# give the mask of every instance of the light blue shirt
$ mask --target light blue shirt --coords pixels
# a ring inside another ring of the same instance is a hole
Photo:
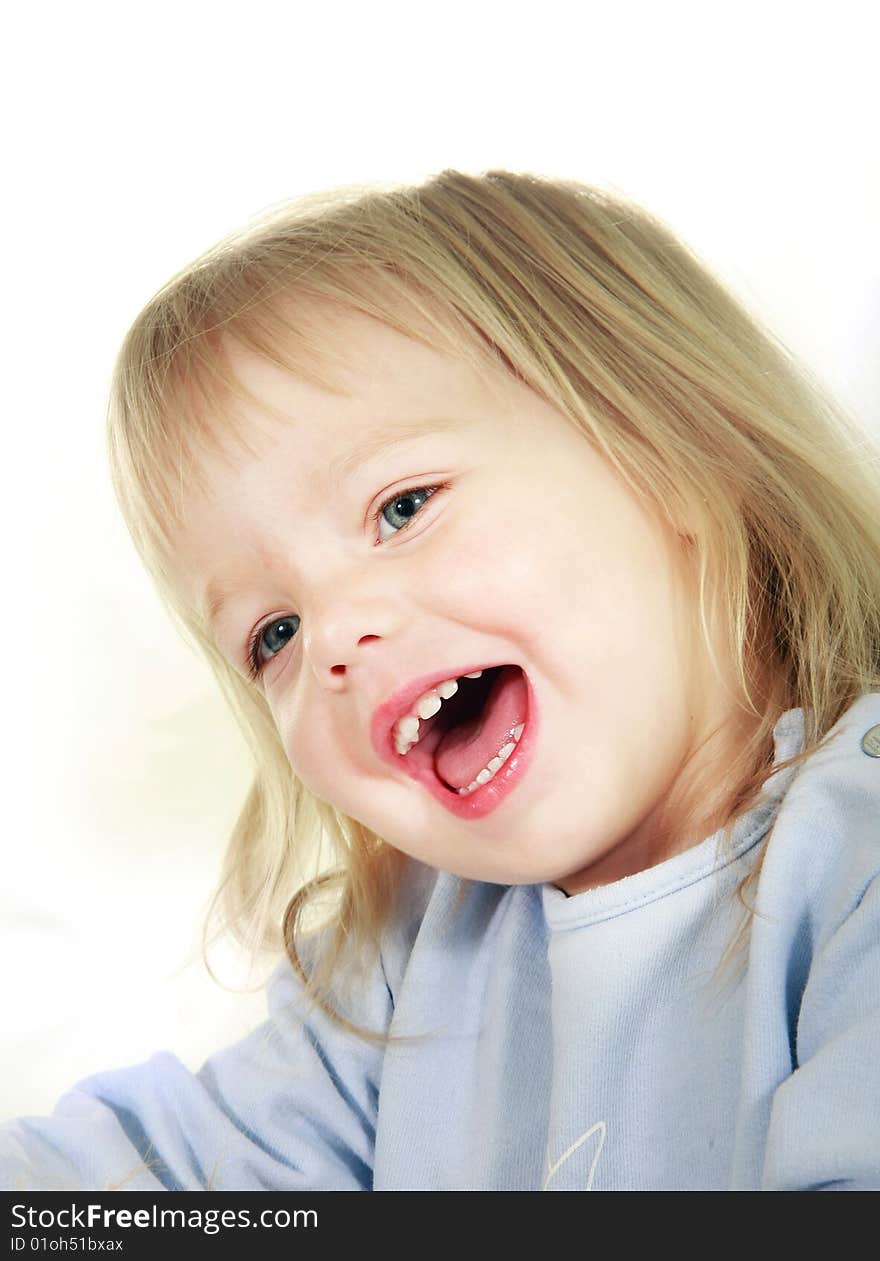
[[[337,988],[338,1006],[360,1024],[422,1039],[383,1050],[346,1033],[319,1012],[306,1012],[294,971],[284,959],[268,985],[269,1019],[240,1043],[211,1057],[195,1075],[168,1051],[134,1067],[96,1074],[63,1095],[50,1118],[19,1118],[0,1127],[0,1183],[6,1189],[550,1189],[880,1189],[880,692],[861,697],[836,725],[832,742],[802,766],[769,776],[765,802],[738,823],[731,852],[720,854],[719,834],[651,869],[570,898],[551,885],[504,886],[471,881],[456,912],[457,878],[410,862],[400,913],[386,926],[380,958],[360,981]],[[720,988],[712,975],[742,911],[731,893],[753,865],[775,818],[759,884],[744,973]],[[791,709],[774,728],[776,764],[802,749],[803,711]]]

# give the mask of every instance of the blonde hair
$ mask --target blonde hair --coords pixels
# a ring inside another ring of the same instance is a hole
[[[229,367],[230,340],[331,391],[334,348],[308,318],[315,300],[367,315],[469,363],[505,369],[568,417],[646,503],[669,520],[682,508],[695,527],[702,627],[708,650],[709,592],[724,593],[720,611],[746,708],[755,720],[725,833],[758,802],[772,762],[774,725],[787,708],[804,709],[804,750],[778,769],[803,762],[859,694],[880,689],[880,488],[877,451],[862,428],[658,218],[620,197],[576,182],[494,170],[476,176],[448,169],[415,186],[354,186],[302,198],[227,238],[177,274],[149,301],[124,338],[112,380],[107,437],[114,488],[134,544],[179,629],[204,654],[253,752],[255,777],[232,833],[206,927],[219,907],[236,938],[254,951],[286,949],[314,1001],[348,1028],[379,1039],[333,1010],[329,985],[346,953],[352,965],[374,958],[408,860],[368,828],[310,794],[293,774],[265,699],[221,656],[200,614],[175,590],[167,565],[189,486],[199,480],[199,452],[246,440],[235,424],[232,399],[249,397]],[[306,976],[298,956],[306,909],[328,891],[335,928],[321,962]],[[738,891],[747,912],[734,944],[741,939],[751,910],[743,897],[760,870],[760,858]],[[326,842],[333,870],[305,879],[306,858],[323,867]],[[770,686],[756,694],[757,666],[774,663]]]

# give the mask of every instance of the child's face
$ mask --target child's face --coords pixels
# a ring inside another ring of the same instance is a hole
[[[203,610],[215,583],[232,589],[214,626],[217,643],[234,668],[246,676],[248,637],[260,627],[263,689],[291,764],[308,788],[424,863],[471,878],[507,884],[552,881],[571,893],[642,870],[703,837],[698,820],[658,834],[658,811],[680,782],[684,759],[732,710],[702,663],[689,542],[655,523],[614,473],[561,414],[502,372],[482,374],[364,316],[332,315],[351,370],[341,381],[351,397],[329,394],[239,350],[234,362],[245,385],[291,417],[284,425],[244,408],[257,458],[238,456],[234,469],[217,457],[204,458],[210,494],[192,494],[176,557],[179,575],[191,599]],[[456,795],[393,748],[389,713],[379,708],[412,680],[420,684],[508,663],[521,667],[529,685],[509,691],[508,727],[520,724],[517,706],[529,704],[520,743],[491,783],[466,796]],[[426,430],[347,469],[335,467],[375,432],[401,436],[416,423]],[[723,732],[707,750],[721,759],[730,747]],[[369,517],[391,498],[376,526]]]

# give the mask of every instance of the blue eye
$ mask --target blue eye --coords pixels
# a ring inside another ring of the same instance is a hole
[[[294,614],[273,621],[260,627],[252,634],[248,646],[248,654],[249,675],[254,682],[261,673],[266,662],[261,656],[262,645],[268,646],[270,658],[278,653],[297,631],[300,621],[299,616]],[[272,640],[279,640],[277,647],[273,647]]]
[[[381,504],[372,518],[374,524],[381,525],[382,521],[391,526],[392,522],[385,514],[390,508],[394,515],[403,519],[403,524],[393,533],[399,533],[408,526],[409,522],[418,512],[424,504],[440,487],[436,486],[411,488],[395,495]]]
[[[259,626],[252,634],[249,640],[247,650],[248,673],[253,682],[258,679],[268,661],[278,654],[295,635],[302,619],[296,614],[289,614]],[[377,527],[383,522],[391,527],[392,522],[386,514],[390,509],[393,516],[402,519],[402,524],[393,533],[402,533],[427,501],[442,486],[429,486],[412,488],[396,494],[383,502],[371,516],[371,523]],[[264,645],[268,652],[268,658],[262,656]],[[388,536],[384,537],[379,540],[385,542]]]

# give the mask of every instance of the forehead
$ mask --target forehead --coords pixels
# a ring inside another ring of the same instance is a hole
[[[185,552],[213,559],[221,552],[253,551],[247,523],[252,516],[266,536],[281,525],[267,519],[266,507],[273,502],[303,515],[329,501],[326,493],[350,484],[359,494],[375,478],[359,469],[370,458],[384,471],[384,452],[411,441],[420,463],[442,465],[466,449],[470,458],[511,459],[548,437],[534,431],[540,424],[569,427],[476,338],[460,351],[450,337],[435,337],[425,323],[395,328],[365,313],[325,303],[294,310],[289,344],[281,337],[258,345],[226,332],[222,348],[232,388],[203,426],[210,437],[196,452],[192,473],[181,485],[183,493],[172,546],[178,566]],[[403,445],[391,454],[400,477],[410,462]]]
[[[293,420],[333,437],[347,435],[347,427],[407,421],[437,407],[437,391],[441,386],[453,402],[503,397],[507,374],[476,343],[459,349],[445,344],[422,323],[402,330],[356,310],[329,307],[325,302],[298,312],[290,346],[279,346],[277,357],[257,352],[253,346],[231,339],[225,351],[230,369],[254,407],[248,409],[248,419],[256,419],[254,410],[286,422]]]
[[[470,427],[473,431],[491,415],[510,424],[516,415],[516,395],[523,389],[498,362],[474,345],[463,355],[421,339],[424,330],[403,332],[358,311],[311,308],[306,319],[297,311],[297,330],[289,345],[271,350],[228,336],[222,352],[233,387],[203,429],[207,439],[195,451],[188,494],[211,494],[211,482],[277,449],[280,440],[305,477],[330,467],[335,475],[348,474],[369,456],[398,441]]]
[[[516,384],[499,365],[478,371],[471,362],[358,312],[312,312],[305,337],[294,343],[292,356],[259,354],[252,345],[228,337],[223,349],[226,365],[235,387],[215,413],[209,440],[200,445],[186,486],[179,523],[185,533],[208,537],[235,524],[240,502],[258,503],[278,483],[287,499],[304,505],[356,474],[361,465],[404,443],[467,433],[473,437],[514,408],[508,389]]]

